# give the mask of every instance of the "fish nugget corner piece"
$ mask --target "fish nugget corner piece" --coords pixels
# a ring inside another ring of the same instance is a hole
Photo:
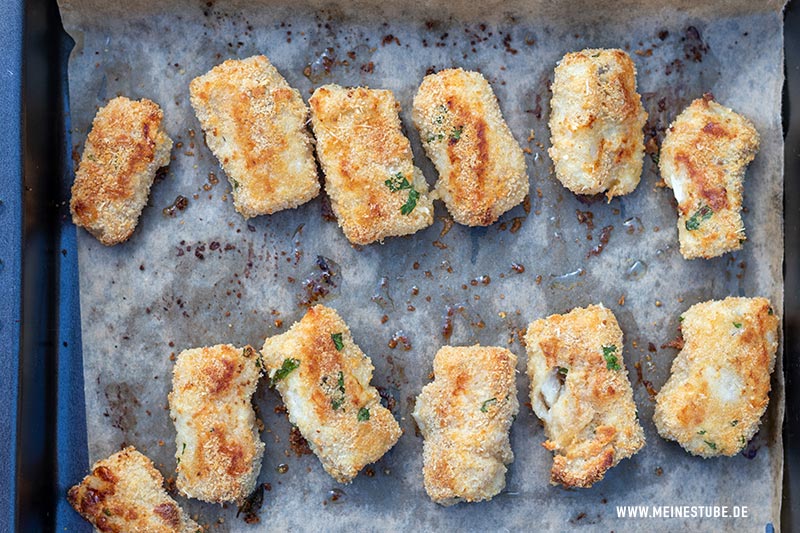
[[[747,165],[754,159],[759,147],[759,136],[753,124],[746,118],[715,102],[709,94],[693,101],[675,120],[667,130],[659,156],[660,173],[667,185],[672,188],[678,205],[678,230],[681,254],[687,259],[715,257],[741,248],[745,238],[745,230],[741,215],[743,182]]]
[[[613,313],[601,305],[592,305],[586,308],[576,308],[563,315],[554,315],[534,321],[529,325],[525,339],[528,356],[527,368],[530,381],[530,397],[534,412],[543,422],[547,439],[542,445],[555,453],[550,482],[568,487],[588,488],[603,478],[607,470],[636,453],[645,445],[645,437],[637,416],[632,389],[622,355],[623,334]]]
[[[778,318],[766,298],[729,297],[721,301],[709,301],[693,305],[682,315],[681,330],[685,344],[673,362],[670,377],[656,396],[654,419],[657,430],[663,438],[676,441],[689,453],[703,457],[732,456],[741,451],[756,433],[769,401],[770,377],[774,366],[778,344]]]
[[[205,134],[206,143],[220,163],[230,182],[235,208],[245,219],[296,207],[316,197],[320,188],[313,152],[313,142],[307,127],[308,109],[298,91],[290,86],[264,55],[258,55],[246,59],[226,61],[190,82],[190,101]]]
[[[488,81],[478,72],[465,71],[459,68],[443,70],[424,78],[414,99],[412,116],[427,154],[434,164],[439,174],[436,191],[455,221],[467,226],[486,226],[495,222],[499,216],[522,202],[530,189],[523,151],[511,132],[503,117],[496,97]]]
[[[414,166],[410,144],[402,132],[399,114],[400,107],[391,91],[360,87],[346,88],[336,85],[325,85],[316,89],[310,99],[312,123],[317,142],[317,155],[325,177],[325,188],[340,226],[351,243],[363,245],[378,241],[382,242],[386,237],[411,234],[431,225],[433,221],[433,207],[427,184],[421,171]]]
[[[157,104],[147,99],[136,101],[121,96],[113,99],[98,110],[87,138],[71,192],[70,212],[74,223],[84,228],[103,244],[109,246],[126,241],[133,233],[147,201],[157,170],[169,164],[172,142],[162,127],[163,112]]]
[[[447,506],[463,501],[470,502],[489,500],[505,487],[506,466],[515,459],[508,439],[513,420],[519,409],[515,383],[517,357],[507,349],[499,347],[484,347],[476,345],[471,347],[442,346],[434,358],[434,381],[424,387],[417,399],[413,415],[424,438],[423,453],[423,473],[425,490],[434,502]]]
[[[309,309],[303,318],[285,333],[266,339],[262,352],[265,367],[271,382],[280,393],[287,409],[290,422],[296,426],[320,460],[325,471],[340,483],[349,483],[363,467],[380,459],[398,440],[402,431],[390,411],[381,405],[379,393],[370,383],[374,369],[370,359],[355,343],[347,326],[335,310],[321,305]]]
[[[79,514],[93,525],[96,531],[145,532],[152,533],[198,533],[202,530],[167,493],[163,486],[164,479],[150,459],[136,450],[132,445],[94,464],[91,472],[78,484],[69,489],[66,499]]]
[[[179,354],[173,372],[173,388],[169,395],[170,414],[176,428],[177,487],[183,495],[213,503],[233,502],[240,504],[253,491],[260,471],[265,445],[260,439],[254,410],[250,402],[263,369],[259,354],[249,346],[238,348],[228,343],[214,346],[185,350]]]
[[[549,154],[554,163],[556,176],[563,185],[576,194],[587,195],[605,193],[609,201],[614,197],[632,192],[640,182],[644,153],[644,136],[643,129],[647,116],[636,88],[636,71],[634,63],[628,54],[618,49],[588,49],[566,54],[556,66],[552,86],[551,113],[549,123],[551,135]]]

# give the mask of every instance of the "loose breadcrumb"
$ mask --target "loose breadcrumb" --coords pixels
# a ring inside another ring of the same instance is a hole
[[[530,323],[525,339],[528,356],[528,374],[531,382],[530,395],[533,410],[544,423],[547,440],[542,445],[555,453],[550,483],[573,487],[586,488],[601,480],[608,469],[639,451],[645,444],[643,430],[638,421],[636,406],[622,355],[623,336],[613,313],[601,305],[593,305],[586,308],[576,308],[563,315],[553,315]]]
[[[190,85],[190,101],[205,133],[206,143],[220,162],[231,184],[234,204],[237,211],[247,218],[296,207],[317,196],[320,188],[313,153],[313,142],[307,128],[308,110],[299,92],[292,88],[265,56],[260,55],[240,60],[227,60],[204,75],[194,79]]]
[[[163,488],[163,477],[148,458],[130,446],[93,465],[92,473],[68,491],[67,500],[73,508],[95,527],[96,531],[126,533],[199,533],[201,529],[178,505]]]
[[[173,387],[169,397],[170,413],[176,428],[177,489],[186,496],[213,503],[232,502],[241,503],[254,489],[261,466],[264,444],[260,439],[256,419],[251,400],[262,371],[259,354],[249,346],[239,348],[228,344],[185,350],[179,354],[173,373]]]
[[[661,437],[679,442],[689,453],[705,457],[731,456],[741,451],[756,432],[769,401],[770,375],[774,367],[777,348],[779,319],[766,298],[738,298],[730,297],[720,301],[709,301],[693,305],[682,316],[681,328],[684,346],[672,364],[671,375],[656,397],[654,420]]]
[[[414,99],[412,117],[421,137],[423,146],[440,175],[435,189],[457,223],[472,226],[486,226],[495,222],[499,216],[520,203],[528,193],[529,185],[523,152],[503,118],[497,99],[487,80],[479,72],[468,72],[459,68],[444,70],[425,77]]]
[[[157,170],[169,164],[172,142],[162,128],[163,113],[158,105],[147,99],[133,101],[125,97],[116,97],[100,108],[94,119],[92,128],[87,138],[72,190],[70,209],[74,224],[84,228],[105,245],[114,245],[125,241],[132,235],[149,195]]]
[[[644,142],[643,126],[648,118],[636,89],[636,68],[629,55],[620,49],[587,49],[565,55],[556,67],[552,89],[550,125],[552,146],[548,151],[555,165],[556,175],[563,185],[576,194],[592,195],[604,192],[608,199],[633,192],[640,180],[644,153]]]
[[[441,347],[434,359],[435,380],[424,387],[417,400],[413,415],[425,440],[423,449],[425,490],[434,502],[444,505],[452,505],[461,501],[489,500],[505,487],[506,466],[515,459],[508,440],[512,422],[519,409],[515,383],[516,356],[506,349],[498,347],[476,347]]]

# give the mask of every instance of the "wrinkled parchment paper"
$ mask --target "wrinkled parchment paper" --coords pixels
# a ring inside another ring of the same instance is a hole
[[[153,187],[150,201],[130,242],[108,249],[79,229],[80,279],[89,451],[93,461],[131,443],[151,457],[167,478],[174,474],[174,430],[166,407],[173,363],[171,356],[186,348],[223,343],[261,347],[265,337],[286,331],[312,300],[337,308],[376,367],[373,380],[386,394],[405,433],[395,448],[346,487],[332,482],[313,455],[296,456],[289,442],[290,427],[277,394],[262,383],[255,398],[267,447],[260,482],[268,484],[258,526],[246,525],[233,509],[179,499],[210,531],[277,530],[463,530],[564,529],[586,525],[593,530],[670,529],[763,531],[767,523],[778,525],[781,495],[783,382],[779,355],[769,409],[754,440],[737,457],[702,460],[657,437],[648,385],[657,390],[665,382],[676,349],[661,346],[676,338],[679,314],[696,302],[733,295],[766,296],[782,309],[782,147],[780,101],[782,78],[782,2],[536,2],[357,2],[283,1],[194,2],[60,0],[65,26],[77,42],[69,63],[72,145],[79,154],[97,108],[116,95],[153,99],[164,108],[166,129],[176,143],[168,172]],[[432,185],[436,176],[409,118],[412,98],[426,71],[455,66],[480,70],[490,80],[512,132],[525,149],[532,191],[528,205],[516,207],[490,228],[451,227],[441,202],[433,226],[414,235],[359,248],[349,246],[322,196],[297,209],[245,221],[233,210],[228,182],[208,148],[189,104],[188,82],[225,59],[264,53],[307,99],[313,87],[330,82],[392,89],[403,106],[402,116],[417,162]],[[521,333],[533,319],[600,301],[615,311],[625,335],[624,356],[647,439],[646,448],[607,473],[605,479],[590,490],[566,490],[548,485],[551,453],[542,448],[543,429],[525,405],[511,431],[515,459],[507,476],[507,489],[490,502],[442,508],[430,502],[422,486],[422,441],[410,416],[415,398],[431,373],[433,356],[441,345],[492,344],[507,346],[519,356],[518,392],[522,403],[529,400]],[[548,155],[549,86],[556,61],[567,52],[589,47],[623,47],[637,64],[639,88],[648,114],[647,135],[660,141],[665,127],[690,101],[706,92],[753,120],[762,137],[762,149],[746,174],[744,218],[748,239],[742,251],[707,261],[686,261],[679,255],[673,192],[660,187],[653,158],[646,156],[642,181],[634,193],[610,202],[580,200],[556,182]],[[747,519],[617,519],[616,505],[709,505],[748,506]],[[163,214],[179,194],[189,199],[186,209]]]

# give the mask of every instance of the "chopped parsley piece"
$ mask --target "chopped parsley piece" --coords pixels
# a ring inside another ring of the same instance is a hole
[[[106,516],[112,516],[112,513],[106,508],[105,509],[104,507],[103,512]]]
[[[774,313],[774,312],[772,308],[773,307],[769,307],[768,310],[768,315],[773,315]]]
[[[661,153],[657,152],[649,155],[651,155],[651,158],[654,164],[658,165],[660,161],[660,154]]]
[[[679,322],[683,323],[682,322],[684,321],[684,317],[685,316],[681,315],[679,317]]]
[[[706,434],[706,430],[701,430],[697,432],[698,435],[702,435]]]
[[[186,443],[183,443],[182,447],[182,451],[181,454],[182,456],[185,451],[186,447]]]
[[[300,361],[296,359],[292,358],[288,358],[283,361],[281,368],[277,369],[272,375],[270,379],[271,381],[271,385],[273,386],[279,381],[287,377],[289,374],[300,366]]]
[[[232,187],[234,191],[238,190],[239,186],[239,184],[237,180],[231,178],[230,181],[232,185]]]
[[[444,135],[440,133],[438,134],[434,134],[427,137],[427,142],[430,143],[436,141],[442,140],[444,137]]]
[[[596,53],[591,56],[592,58],[596,58],[600,56],[600,52],[598,52]]]
[[[412,188],[409,192],[407,201],[401,208],[401,215],[408,215],[415,209],[417,201],[419,197],[419,192]]]
[[[370,418],[370,413],[368,408],[364,407],[358,410],[357,419],[359,422],[368,421]]]
[[[489,405],[493,404],[497,402],[496,398],[490,398],[482,403],[482,405],[480,409],[482,413],[487,413]]]
[[[692,231],[696,230],[700,227],[701,223],[711,217],[714,213],[712,209],[708,206],[702,206],[686,221],[685,226],[686,230]]]
[[[345,393],[345,389],[343,373],[342,371],[339,371],[338,376],[337,384],[338,390],[344,394]]]
[[[456,141],[460,140],[461,135],[463,131],[463,126],[457,126],[459,127],[454,127],[450,135],[450,139]]]
[[[740,436],[740,441],[742,445],[745,445],[747,443],[746,439],[744,435]]]
[[[730,421],[732,422],[730,423],[732,427],[738,426],[737,425],[739,421],[737,420],[732,420],[734,421]]]
[[[558,370],[558,374],[565,376],[568,374],[569,369],[565,367],[559,367]]]
[[[733,326],[738,329],[740,329],[742,326],[742,324],[737,322],[733,322]]]
[[[335,347],[337,351],[342,351],[344,347],[343,341],[342,338],[342,333],[340,332],[338,333],[331,334],[331,337],[333,341]]]
[[[618,359],[616,355],[617,347],[614,345],[610,345],[608,346],[603,346],[602,349],[604,358],[608,369],[617,371],[621,369]]]
[[[716,450],[717,448],[716,444],[715,443],[710,441],[704,440],[704,443],[709,446],[712,450]]]
[[[331,405],[333,410],[337,410],[341,407],[344,402],[344,398],[335,398],[331,400]]]
[[[391,190],[389,191],[395,192],[406,189],[411,189],[411,185],[402,173],[399,172],[391,178],[384,181],[385,185]]]

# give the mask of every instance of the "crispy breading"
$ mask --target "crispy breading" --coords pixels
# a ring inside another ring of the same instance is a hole
[[[214,503],[231,502],[241,503],[254,489],[260,470],[265,446],[259,437],[255,414],[251,400],[262,372],[262,365],[259,354],[249,346],[241,348],[226,344],[185,350],[179,354],[173,372],[173,388],[169,395],[170,414],[176,428],[177,489],[186,496]]]
[[[459,68],[444,70],[424,78],[414,99],[412,116],[427,154],[434,164],[439,174],[436,191],[455,221],[468,226],[486,226],[495,222],[498,217],[523,201],[529,189],[529,184],[523,152],[503,118],[497,99],[487,80],[479,72],[468,72]]]
[[[399,115],[400,107],[391,91],[362,88],[345,88],[335,85],[325,85],[315,90],[310,100],[312,123],[317,142],[317,153],[325,178],[325,188],[331,200],[331,206],[347,238],[354,244],[366,244],[392,236],[408,235],[431,225],[433,221],[433,207],[427,184],[420,170],[413,165],[410,143],[402,133]]]
[[[679,442],[688,452],[705,457],[724,455],[731,456],[741,451],[756,432],[769,400],[770,376],[774,366],[778,341],[778,318],[766,298],[738,298],[730,297],[720,301],[709,301],[693,305],[682,316],[681,329],[685,345],[673,362],[670,376],[656,397],[654,421],[661,437]]]
[[[169,164],[172,142],[162,127],[163,112],[158,105],[147,99],[133,101],[125,97],[116,97],[98,111],[87,139],[72,189],[70,208],[74,224],[84,228],[105,245],[113,245],[127,240],[135,229],[148,198],[157,170]]]
[[[749,120],[712,100],[710,94],[696,100],[679,115],[668,129],[660,151],[659,163],[661,175],[668,186],[672,188],[678,204],[678,230],[681,254],[687,259],[715,257],[741,248],[745,238],[745,231],[741,216],[743,181],[747,165],[754,159],[759,147],[759,135]]]
[[[246,218],[296,207],[317,196],[320,189],[313,152],[313,141],[307,128],[308,110],[299,92],[290,86],[264,55],[238,60],[227,60],[190,83],[190,101],[204,132],[207,145],[219,161],[231,184],[235,209]]]
[[[575,193],[590,195],[605,192],[608,199],[633,192],[640,180],[644,156],[643,129],[647,117],[636,89],[636,68],[628,54],[618,49],[588,49],[565,55],[556,67],[552,89],[550,125],[552,147],[548,151],[555,164],[556,175],[563,185]]]
[[[67,491],[67,500],[74,509],[94,526],[96,531],[111,533],[198,533],[202,530],[163,489],[163,476],[153,465],[150,459],[136,450],[132,445],[96,463],[92,466],[92,473]]]
[[[622,356],[623,336],[613,312],[600,305],[593,305],[586,308],[576,308],[568,313],[537,320],[530,324],[525,339],[527,345],[531,403],[535,413],[543,421],[547,440],[542,445],[555,453],[550,483],[586,488],[601,480],[608,469],[639,451],[645,445],[645,438],[638,419],[631,386]]]
[[[349,483],[365,465],[375,462],[394,446],[401,434],[401,429],[389,410],[381,405],[379,393],[370,383],[374,369],[371,361],[353,341],[349,328],[335,310],[318,305],[309,309],[304,317],[285,333],[266,339],[262,352],[266,371],[282,397],[288,412],[290,422],[296,426],[320,460],[325,470],[338,482]]]
[[[491,499],[505,487],[506,466],[515,459],[508,439],[513,419],[519,410],[515,381],[517,357],[506,349],[498,347],[476,347],[441,347],[434,359],[434,381],[424,387],[417,400],[413,415],[425,440],[423,448],[425,490],[434,502],[447,506],[463,501],[471,502]]]

